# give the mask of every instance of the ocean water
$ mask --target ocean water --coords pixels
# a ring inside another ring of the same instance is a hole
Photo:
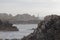
[[[23,37],[28,35],[34,31],[35,30],[30,30],[33,28],[37,28],[37,24],[15,24],[12,26],[16,26],[19,30],[20,31],[16,31],[4,32],[0,32],[0,39],[19,39],[23,38]]]

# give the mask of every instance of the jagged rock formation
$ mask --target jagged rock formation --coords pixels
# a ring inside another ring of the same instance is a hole
[[[48,15],[50,16],[46,16],[43,21],[42,21],[39,23],[37,29],[36,27],[36,31],[35,29],[34,32],[27,36],[21,39],[22,40],[60,40],[60,16],[56,15]]]
[[[1,21],[0,19],[0,31],[18,31],[17,27],[11,25],[14,25],[12,24],[7,21]]]

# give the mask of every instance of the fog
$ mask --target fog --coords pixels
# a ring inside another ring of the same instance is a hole
[[[27,13],[33,15],[37,16],[39,13],[39,16],[44,16],[52,14],[56,14],[60,15],[60,7],[59,3],[60,5],[60,0],[0,0],[0,13],[6,13],[14,15]]]

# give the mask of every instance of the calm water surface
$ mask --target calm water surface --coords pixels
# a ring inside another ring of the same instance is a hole
[[[15,39],[13,38],[17,39],[21,39],[23,37],[28,35],[34,31],[29,29],[36,28],[37,28],[37,24],[15,24],[12,26],[15,26],[20,30],[18,31],[6,32],[0,32],[0,39]]]

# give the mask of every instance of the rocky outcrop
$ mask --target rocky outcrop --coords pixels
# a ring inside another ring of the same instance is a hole
[[[38,26],[34,31],[34,32],[27,36],[22,38],[21,40],[60,40],[60,16],[56,15],[48,15],[50,16],[46,16],[44,19],[44,20],[41,21],[38,25]]]
[[[7,21],[1,21],[0,19],[0,31],[18,31],[17,27],[11,25],[14,25],[12,24]]]

